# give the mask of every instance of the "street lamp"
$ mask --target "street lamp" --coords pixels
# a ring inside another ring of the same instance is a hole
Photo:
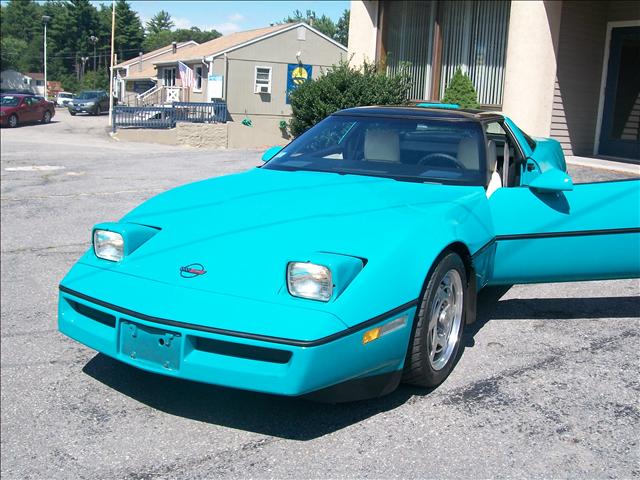
[[[96,71],[96,44],[98,40],[98,37],[91,35],[89,38],[90,42],[93,43],[94,54],[93,59],[93,70],[94,72],[93,87],[95,90],[96,84],[96,76],[97,78]]]
[[[85,71],[85,67],[86,61],[90,58],[88,57],[80,57],[80,58],[82,62],[82,78],[81,80],[83,83],[84,79]]]
[[[45,99],[48,99],[47,82],[47,23],[50,21],[51,17],[46,15],[42,15],[42,20],[44,24],[44,95]]]
[[[98,37],[91,35],[89,38],[90,42],[93,44],[94,50],[93,69],[95,72],[96,68],[96,46],[98,39]]]

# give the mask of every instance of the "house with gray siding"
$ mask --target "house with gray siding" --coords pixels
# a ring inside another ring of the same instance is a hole
[[[408,62],[414,82],[410,98],[421,101],[439,101],[456,68],[461,67],[471,78],[483,108],[503,111],[532,135],[557,138],[567,155],[587,156],[596,155],[640,163],[640,3],[636,1],[507,1],[455,1],[443,0],[419,1],[351,0],[349,54],[352,62],[375,61],[390,73],[397,70],[403,62]]]
[[[305,23],[275,25],[258,29],[233,33],[153,60],[155,89],[146,92],[142,99],[143,103],[149,105],[168,104],[174,101],[191,102],[211,102],[217,100],[225,101],[230,116],[228,147],[257,146],[288,142],[287,134],[280,126],[280,121],[288,121],[292,112],[288,99],[288,92],[307,79],[316,78],[332,66],[347,58],[347,48]],[[193,86],[184,86],[180,76],[179,62],[193,71],[194,81]]]

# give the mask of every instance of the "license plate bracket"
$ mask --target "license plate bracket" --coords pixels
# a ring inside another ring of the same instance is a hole
[[[120,321],[120,352],[131,359],[156,366],[168,370],[176,371],[180,368],[181,346],[182,335],[179,333],[155,328],[124,320]]]

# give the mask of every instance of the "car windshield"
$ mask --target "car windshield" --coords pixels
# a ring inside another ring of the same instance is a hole
[[[18,97],[10,96],[3,96],[1,99],[1,106],[16,106],[18,105],[20,100]]]
[[[60,93],[58,96],[61,98],[72,98],[72,94],[68,93]]]
[[[427,118],[402,118],[334,115],[324,120],[288,145],[262,168],[285,170],[305,170],[384,177],[406,181],[469,185],[485,185],[487,179],[483,129],[479,123],[467,119],[438,120]]]
[[[85,92],[81,92],[75,97],[78,99],[90,99],[95,98],[99,96],[101,92],[95,91],[83,91]]]

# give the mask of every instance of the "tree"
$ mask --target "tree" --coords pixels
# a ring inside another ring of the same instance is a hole
[[[334,65],[329,72],[316,79],[305,82],[289,94],[293,113],[290,123],[291,133],[296,137],[329,115],[341,109],[367,105],[400,105],[408,103],[408,93],[411,87],[411,81],[406,68],[401,68],[398,74],[391,75],[381,72],[375,64],[365,64],[359,68],[353,68],[346,60]]]
[[[23,60],[23,52],[27,50],[28,46],[27,42],[21,39],[9,36],[4,36],[0,42],[0,69],[3,71],[9,69],[13,69],[19,71],[25,71]]]
[[[304,13],[297,9],[290,15],[283,20],[283,23],[296,23],[303,22],[308,24],[328,37],[337,41],[346,46],[348,39],[349,19],[350,15],[349,10],[345,10],[337,23],[324,14],[319,18],[314,10],[308,10]]]
[[[479,104],[477,98],[477,93],[468,75],[462,73],[461,67],[458,67],[453,76],[446,87],[444,96],[442,99],[442,103],[448,103],[457,104],[462,108],[479,108]]]
[[[172,30],[175,25],[171,18],[171,15],[167,11],[161,10],[153,16],[146,24],[147,30],[147,35],[154,35],[159,33],[159,32]]]
[[[1,9],[0,20],[0,30],[2,41],[2,61],[3,65],[13,57],[19,40],[20,49],[18,58],[11,60],[14,67],[24,72],[41,71],[43,61],[42,46],[43,27],[42,20],[42,6],[31,0],[11,0]],[[3,51],[7,48],[7,52]]]
[[[193,40],[199,43],[203,43],[221,36],[221,33],[216,30],[204,31],[201,30],[197,27],[192,27],[189,29],[179,29],[172,31],[164,30],[152,35],[147,35],[143,45],[145,53],[168,45],[175,41],[179,43]]]
[[[322,33],[333,39],[336,32],[336,25],[331,18],[324,15],[318,18],[315,11],[311,10],[307,10],[304,14],[299,10],[296,9],[293,14],[283,19],[283,23],[296,23],[303,22],[309,24]]]
[[[350,10],[345,9],[342,15],[336,24],[336,32],[334,36],[334,39],[346,47],[348,44],[349,25],[350,17]]]
[[[115,48],[118,55],[118,62],[120,62],[135,57],[142,49],[144,38],[144,30],[137,13],[131,9],[130,4],[125,0],[116,0]]]

